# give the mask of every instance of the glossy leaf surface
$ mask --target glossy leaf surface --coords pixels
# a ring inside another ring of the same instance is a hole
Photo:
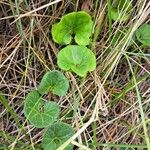
[[[111,8],[110,15],[111,13],[111,19],[115,21],[126,21],[129,17],[131,13],[132,8],[132,4],[131,0],[116,0],[114,1],[113,2]]]
[[[30,122],[33,125],[38,128],[42,128],[47,127],[56,121],[59,115],[60,110],[58,105],[57,104],[57,103],[51,101],[45,102],[44,102],[40,96],[40,94],[35,90],[34,90],[27,94],[25,101],[24,108],[24,113],[26,117]]]
[[[43,94],[47,94],[47,92],[52,92],[52,93],[57,95],[60,96],[64,96],[66,94],[69,87],[69,83],[68,79],[64,76],[62,72],[55,70],[54,71],[50,71],[45,74],[42,79],[39,85],[38,89],[39,93],[43,95]]]
[[[81,12],[73,12],[66,15],[61,18],[60,22],[53,25],[52,28],[52,35],[53,39],[56,43],[61,44],[67,45],[67,44],[71,43],[71,42],[73,38],[73,34],[74,36],[75,42],[79,45],[88,45],[90,41],[90,37],[92,32],[93,24],[93,22],[90,15],[83,11],[79,11]]]
[[[78,75],[82,77],[86,76],[87,72],[92,71],[96,68],[96,58],[93,52],[89,49],[87,47],[74,45],[69,45],[61,50],[58,54],[58,58],[57,62],[59,67],[64,70],[70,70],[74,72]]]
[[[142,44],[146,46],[150,46],[150,24],[143,24],[143,25],[139,27],[135,34],[136,34],[137,40],[142,43]]]
[[[73,128],[69,125],[65,123],[59,122],[58,122],[54,124],[48,128],[44,135],[42,142],[42,147],[43,145],[44,150],[55,150],[60,146],[73,135],[74,131],[73,133]],[[64,149],[67,150],[72,150],[73,148],[73,147],[71,144],[69,145]]]

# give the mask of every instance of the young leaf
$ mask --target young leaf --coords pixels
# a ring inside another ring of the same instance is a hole
[[[93,22],[90,15],[83,11],[79,11],[81,12],[73,12],[66,15],[62,17],[59,23],[53,25],[51,30],[53,39],[56,43],[61,44],[66,44],[66,45],[70,43],[72,39],[72,35],[75,34],[75,42],[79,45],[88,45],[90,40],[89,38],[90,38],[92,31],[93,26]]]
[[[139,27],[135,34],[136,34],[137,40],[143,44],[145,46],[150,46],[150,25],[148,24],[143,24],[143,25]]]
[[[59,115],[59,110],[60,112],[59,105],[58,107],[57,103],[51,101],[47,102],[45,102],[41,99],[40,94],[36,91],[34,90],[27,94],[25,101],[24,108],[24,113],[26,117],[30,122],[33,125],[38,128],[42,128],[50,126],[55,121],[56,121]]]
[[[45,150],[55,150],[60,146],[73,135],[74,131],[73,133],[73,128],[69,125],[65,123],[59,122],[58,122],[54,124],[49,127],[45,133],[42,141],[42,145],[44,149]],[[72,150],[73,148],[73,147],[71,144],[69,145],[64,149],[67,150]]]
[[[111,19],[115,21],[117,20],[118,21],[126,21],[129,17],[131,12],[132,6],[131,0],[114,0],[114,1],[111,7],[111,13],[110,11],[111,15]]]
[[[64,70],[71,70],[77,74],[78,75],[82,77],[86,76],[87,72],[89,71],[93,71],[96,67],[96,58],[94,54],[91,50],[84,46],[70,45],[61,50],[58,54],[58,58],[57,63],[60,68]]]
[[[45,94],[50,91],[51,92],[54,94],[55,94],[59,96],[64,96],[66,93],[69,87],[69,83],[68,79],[59,71],[55,70],[54,71],[50,71],[45,74],[42,79],[39,85],[38,89],[39,93],[43,95],[44,94]]]

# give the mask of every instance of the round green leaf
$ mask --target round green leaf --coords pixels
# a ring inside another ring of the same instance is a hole
[[[96,58],[94,54],[91,50],[84,46],[70,45],[61,50],[58,54],[58,56],[57,63],[60,68],[64,70],[71,70],[77,74],[78,75],[82,77],[86,76],[87,72],[89,71],[93,71],[96,67]]]
[[[143,44],[145,46],[150,46],[150,25],[148,24],[143,24],[143,25],[139,27],[135,34],[136,34],[137,40]]]
[[[34,90],[27,94],[25,101],[24,108],[24,113],[26,117],[30,122],[33,125],[38,128],[42,128],[50,126],[55,121],[56,121],[59,115],[60,110],[58,105],[57,104],[57,103],[51,101],[47,102],[45,102],[41,99],[40,94],[36,91]]]
[[[131,0],[115,0],[111,7],[110,13],[111,17],[112,20],[117,21],[126,21],[129,17],[131,13],[132,5]]]
[[[49,91],[59,96],[64,96],[66,93],[69,87],[69,83],[68,79],[59,71],[55,70],[54,71],[50,71],[45,74],[42,79],[39,85],[38,89],[39,93],[43,95],[43,94],[47,94],[48,91],[49,93]]]
[[[93,26],[93,22],[90,15],[83,11],[79,11],[81,12],[73,12],[66,15],[62,17],[59,23],[53,25],[51,30],[53,39],[56,43],[61,44],[69,44],[72,40],[72,35],[75,35],[75,42],[79,45],[88,45],[90,40],[90,38],[92,31]]]
[[[74,134],[73,129],[70,125],[69,125],[65,123],[60,122],[56,123],[50,126],[45,133],[42,141],[42,145],[44,149],[45,150],[55,150],[59,147],[66,141]],[[64,149],[67,150],[72,150],[73,148],[73,147],[71,144],[69,145]]]

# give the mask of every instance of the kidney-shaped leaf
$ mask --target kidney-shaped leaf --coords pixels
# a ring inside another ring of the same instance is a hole
[[[47,102],[44,102],[41,98],[39,93],[35,90],[34,90],[27,94],[25,101],[24,108],[24,113],[26,117],[30,122],[33,125],[38,128],[42,128],[47,127],[56,121],[59,115],[60,110],[58,105],[57,104],[57,103],[51,101]]]
[[[120,21],[125,21],[129,18],[131,11],[132,7],[132,3],[131,0],[115,0],[111,7],[110,11],[111,17],[112,20],[117,21],[115,20]]]
[[[150,46],[150,25],[148,24],[143,24],[143,25],[139,27],[135,34],[136,34],[137,40],[143,44],[145,46]]]
[[[50,71],[45,74],[42,79],[39,85],[38,89],[39,93],[43,95],[44,94],[45,94],[50,91],[51,92],[54,94],[55,94],[59,96],[64,96],[66,93],[69,87],[69,83],[68,79],[59,71],[55,70],[54,71]]]
[[[62,17],[59,23],[53,25],[52,28],[52,36],[55,42],[59,44],[69,44],[72,40],[72,36],[75,35],[75,42],[79,45],[88,45],[90,40],[89,38],[90,38],[92,31],[93,26],[93,22],[90,15],[83,11],[79,11],[81,12],[73,12],[66,15]]]
[[[60,68],[64,70],[72,70],[74,72],[78,75],[82,77],[86,76],[87,72],[89,71],[93,71],[96,67],[96,58],[94,54],[91,50],[84,46],[73,45],[69,45],[61,50],[58,54],[57,63]]]
[[[74,131],[73,133],[73,128],[69,125],[65,123],[59,122],[58,122],[54,124],[49,127],[45,133],[42,141],[42,145],[44,149],[45,150],[55,150],[60,146],[73,135]],[[73,147],[71,144],[69,145],[64,149],[67,150],[72,150],[73,148]]]

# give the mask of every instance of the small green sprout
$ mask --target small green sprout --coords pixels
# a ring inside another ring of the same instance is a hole
[[[72,127],[69,125],[65,123],[59,122],[58,122],[54,124],[49,127],[45,133],[42,141],[42,145],[44,149],[45,150],[55,150],[60,146],[72,136],[74,132]],[[73,148],[73,147],[71,144],[69,145],[64,149],[67,150],[72,150]]]
[[[143,25],[139,27],[135,33],[136,36],[138,41],[144,45],[145,46],[150,46],[150,25],[148,24],[143,24]]]
[[[85,77],[88,71],[93,71],[96,67],[96,58],[94,54],[91,50],[84,46],[73,45],[69,45],[62,49],[58,54],[57,63],[60,68],[67,71],[70,70],[74,72],[78,75],[82,77]]]
[[[54,70],[55,71],[50,71],[45,74],[42,79],[39,85],[38,90],[41,95],[46,94],[48,93],[46,92],[52,92],[52,93],[57,95],[60,96],[64,96],[66,93],[69,87],[69,83],[68,80],[60,71]]]
[[[38,128],[42,128],[50,126],[55,121],[56,121],[59,115],[60,110],[58,105],[57,104],[57,103],[51,101],[45,102],[42,99],[40,95],[37,90],[32,90],[31,92],[27,94],[25,101],[24,108],[24,113],[26,117],[30,122],[33,125]]]
[[[70,44],[72,40],[72,36],[75,35],[75,42],[79,45],[88,45],[90,40],[90,38],[92,31],[93,26],[93,22],[90,15],[83,11],[79,11],[81,12],[73,12],[66,15],[61,18],[60,22],[53,25],[52,28],[52,36],[54,41],[59,44],[63,44],[65,45]]]
[[[132,5],[131,0],[114,0],[114,2],[112,4],[110,14],[111,12],[111,19],[115,21],[126,21],[129,17],[131,13]]]

